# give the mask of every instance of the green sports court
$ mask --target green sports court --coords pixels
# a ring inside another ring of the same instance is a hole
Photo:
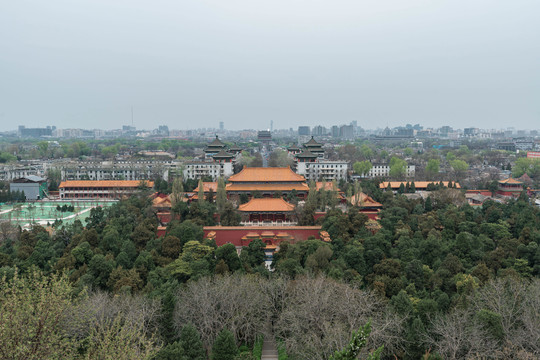
[[[115,201],[39,201],[13,204],[0,204],[0,221],[7,220],[24,228],[29,228],[33,224],[38,224],[44,226],[51,225],[57,220],[62,220],[63,224],[68,224],[78,220],[82,221],[84,225],[86,219],[90,214],[91,209],[97,207],[108,207],[115,203]],[[73,211],[62,211],[57,208],[68,207],[73,207]]]

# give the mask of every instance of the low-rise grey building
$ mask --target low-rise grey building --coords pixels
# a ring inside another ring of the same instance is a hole
[[[13,180],[10,184],[10,192],[24,192],[26,200],[39,200],[45,198],[47,195],[47,183],[46,179],[36,176],[29,176]]]

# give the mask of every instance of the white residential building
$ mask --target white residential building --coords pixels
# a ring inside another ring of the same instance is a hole
[[[373,164],[373,166],[372,167],[367,175],[367,177],[371,178],[380,177],[388,177],[390,174],[390,166],[387,164]],[[404,174],[408,177],[414,177],[415,173],[415,165],[407,165],[406,170],[406,174]]]
[[[335,180],[338,181],[342,179],[347,179],[347,177],[349,166],[348,162],[342,161],[319,160],[314,162],[298,161],[296,164],[296,173],[305,177],[307,181],[318,181],[322,180],[329,181]]]
[[[138,160],[140,161],[96,161],[90,162],[84,161],[62,162],[57,162],[48,165],[48,169],[56,169],[60,170],[62,181],[71,180],[151,180],[159,177],[165,180],[169,180],[169,173],[180,165],[177,161]]]
[[[227,178],[233,175],[233,166],[232,162],[223,162],[194,161],[185,164],[183,174],[184,179],[199,179],[203,177],[211,177],[214,182],[220,177]]]

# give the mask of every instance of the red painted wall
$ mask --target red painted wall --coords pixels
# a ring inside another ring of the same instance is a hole
[[[315,212],[313,218],[314,216],[314,219],[315,221],[320,218],[325,216],[326,214],[326,212]]]

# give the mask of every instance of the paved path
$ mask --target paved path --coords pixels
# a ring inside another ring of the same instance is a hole
[[[278,353],[276,344],[273,338],[273,336],[265,336],[265,337],[262,350],[262,355],[261,360],[278,360]]]

